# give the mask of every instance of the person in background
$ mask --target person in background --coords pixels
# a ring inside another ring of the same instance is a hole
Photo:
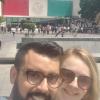
[[[2,43],[0,39],[0,48],[1,50]]]
[[[63,84],[60,86],[56,96],[56,100],[98,100],[98,95],[100,91],[99,90],[99,82],[97,68],[96,63],[94,59],[90,53],[86,50],[81,48],[71,48],[65,51],[63,56],[62,58],[61,71],[61,75],[63,79]]]
[[[61,79],[59,75],[60,73],[60,57],[63,53],[63,49],[58,44],[54,42],[50,42],[42,41],[38,42],[34,41],[34,42],[29,43],[22,46],[18,51],[15,58],[15,62],[13,67],[11,68],[10,75],[10,80],[13,85],[13,86],[10,97],[7,98],[1,97],[0,100],[52,100],[54,96],[55,98],[55,93],[56,93],[58,88],[61,83]]]

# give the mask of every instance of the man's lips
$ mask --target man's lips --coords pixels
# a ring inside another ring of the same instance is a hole
[[[40,95],[39,97],[39,95],[37,96],[33,95],[32,98],[32,100],[45,100],[45,97]]]

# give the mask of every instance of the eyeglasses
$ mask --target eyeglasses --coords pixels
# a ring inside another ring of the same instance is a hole
[[[76,75],[73,71],[66,69],[62,68],[61,70],[61,74],[64,82],[68,83],[68,84],[72,82],[75,78],[76,77],[77,77],[77,81],[79,88],[83,89],[84,90],[88,90],[90,88],[92,81],[92,79],[90,77],[86,76],[81,76],[83,75],[77,76]]]
[[[41,72],[35,71],[26,71],[27,79],[28,82],[32,85],[38,85],[42,82],[44,78],[47,78],[47,82],[48,84],[51,88],[55,88],[59,87],[59,86],[61,83],[62,82],[61,79],[58,74],[50,74],[47,76],[43,75]]]

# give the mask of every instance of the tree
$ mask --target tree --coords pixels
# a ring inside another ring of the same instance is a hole
[[[0,0],[2,2],[5,0]]]
[[[80,9],[79,13],[83,19],[84,18],[91,20],[93,20],[97,17],[96,16],[100,11],[100,0],[80,0],[80,5],[81,11]]]
[[[4,22],[5,20],[1,15],[0,18],[0,23]]]
[[[26,20],[22,20],[21,23],[21,25],[19,25],[23,28],[21,29],[27,28],[29,30],[27,31],[32,30],[34,31],[35,25],[31,20],[27,18]]]

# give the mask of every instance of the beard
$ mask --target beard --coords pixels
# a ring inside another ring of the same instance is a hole
[[[51,97],[51,95],[49,94],[43,93],[40,91],[33,91],[35,92],[29,91],[31,92],[27,93],[26,97],[23,97],[20,92],[19,89],[17,81],[16,80],[12,91],[12,100],[52,100]]]

